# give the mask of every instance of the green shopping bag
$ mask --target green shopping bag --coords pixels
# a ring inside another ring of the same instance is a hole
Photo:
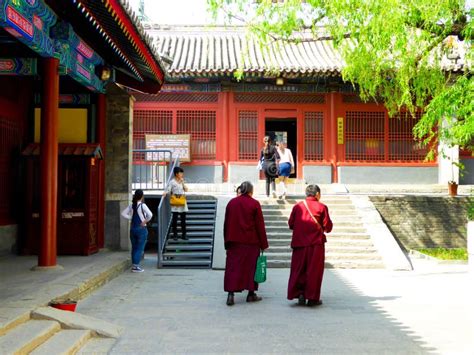
[[[258,283],[262,283],[266,281],[267,257],[263,255],[263,251],[259,257],[258,257],[256,266],[256,270],[254,278],[254,281]]]

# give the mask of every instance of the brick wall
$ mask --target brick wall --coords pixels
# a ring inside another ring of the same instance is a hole
[[[127,250],[129,245],[129,230],[128,221],[120,217],[120,212],[129,204],[131,196],[130,197],[132,150],[132,126],[133,100],[129,94],[114,84],[110,84],[107,88],[106,137],[105,182],[105,247],[113,249]]]
[[[406,249],[442,247],[449,248],[466,247],[466,233],[468,197],[438,197],[416,196],[399,196],[395,197],[379,196],[372,196],[370,198],[393,234],[403,246]]]

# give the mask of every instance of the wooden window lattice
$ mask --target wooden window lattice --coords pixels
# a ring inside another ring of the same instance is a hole
[[[323,132],[324,124],[323,120],[324,116],[323,112],[304,112],[304,159],[310,161],[319,161],[323,160]]]
[[[257,140],[258,124],[258,111],[239,111],[239,160],[258,160],[258,144]]]
[[[423,161],[428,151],[428,147],[421,142],[414,140],[413,132],[413,127],[421,117],[421,113],[416,113],[415,117],[412,117],[411,114],[403,112],[389,119],[389,160],[394,161]]]
[[[191,134],[191,155],[193,160],[211,160],[216,158],[216,111],[212,110],[177,110],[177,134]]]
[[[134,110],[133,127],[133,149],[145,149],[145,134],[171,134],[172,132],[173,111],[167,110]],[[144,153],[139,153],[135,152],[133,158],[134,161],[145,160]]]
[[[155,95],[139,94],[134,95],[138,102],[197,102],[218,103],[218,93],[160,93]]]
[[[325,104],[325,96],[320,94],[315,94],[303,95],[283,93],[265,93],[261,94],[253,93],[235,93],[235,102],[242,103],[289,103],[312,104]]]
[[[374,112],[352,111],[346,111],[345,143],[345,152],[347,161],[385,161],[385,112]]]

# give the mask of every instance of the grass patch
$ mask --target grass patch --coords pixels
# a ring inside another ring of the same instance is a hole
[[[428,249],[417,249],[417,251],[430,256],[443,260],[463,260],[467,261],[468,257],[467,248],[430,248]]]

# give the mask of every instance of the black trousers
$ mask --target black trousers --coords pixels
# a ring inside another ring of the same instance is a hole
[[[264,163],[264,171],[266,179],[266,195],[269,196],[270,194],[270,184],[272,185],[273,191],[276,191],[276,187],[275,180],[278,175],[278,168],[275,162],[269,160],[265,160]]]
[[[186,238],[186,212],[172,212],[172,223],[173,235],[176,240],[178,236],[177,231],[177,226],[178,214],[180,217],[181,228],[182,234],[182,238]]]

